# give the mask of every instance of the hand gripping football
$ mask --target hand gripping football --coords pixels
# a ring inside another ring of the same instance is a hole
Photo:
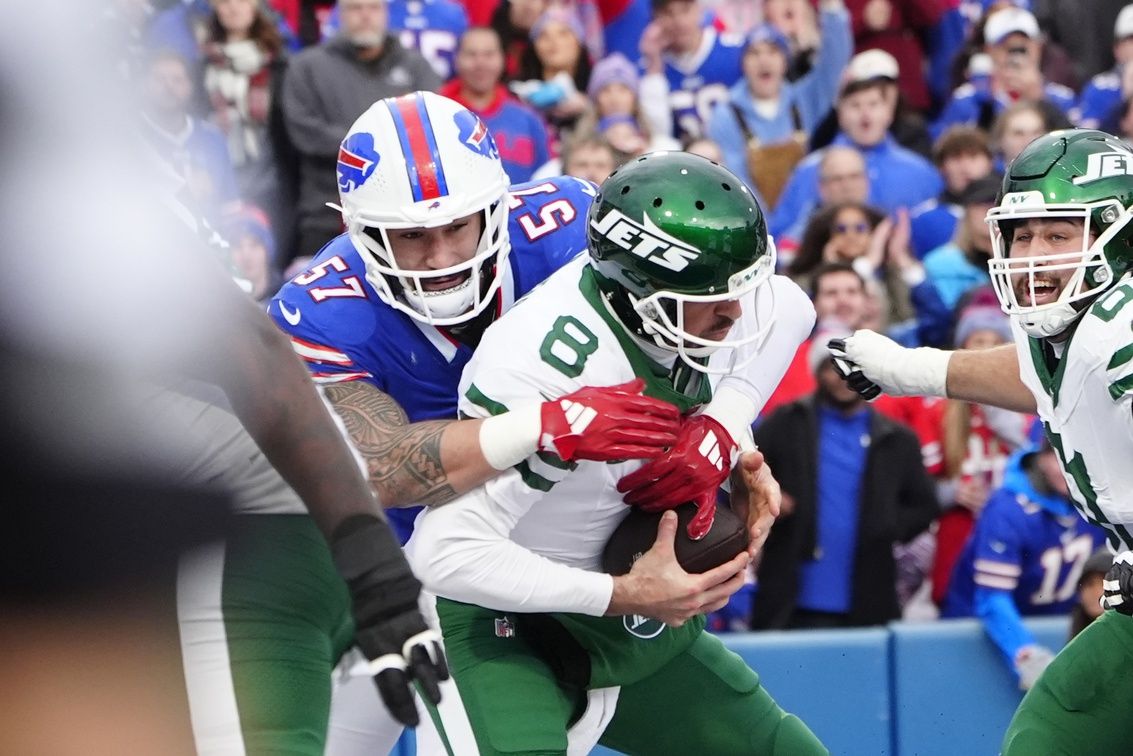
[[[749,541],[749,534],[745,524],[728,508],[719,505],[711,530],[701,539],[694,542],[687,534],[687,525],[696,512],[696,506],[690,502],[677,507],[678,521],[674,547],[678,562],[685,571],[692,574],[702,573],[728,561],[747,548]],[[632,507],[629,513],[612,534],[604,549],[602,559],[603,571],[612,575],[622,575],[628,573],[636,559],[650,549],[657,537],[657,528],[663,512],[645,512]]]

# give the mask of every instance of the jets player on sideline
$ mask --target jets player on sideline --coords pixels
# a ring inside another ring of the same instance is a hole
[[[622,459],[654,456],[672,446],[671,459],[697,452],[677,443],[678,410],[665,402],[640,395],[640,385],[585,389],[565,398],[591,420],[572,431],[561,403],[539,400],[493,420],[456,421],[458,379],[489,323],[586,246],[585,219],[596,189],[591,184],[567,176],[508,188],[495,144],[481,121],[472,112],[437,94],[421,92],[377,103],[357,120],[343,141],[337,162],[341,207],[348,231],[328,244],[304,271],[281,289],[268,312],[287,333],[347,427],[368,468],[370,482],[385,506],[411,507],[387,511],[405,539],[418,509],[409,505],[444,503],[541,450],[551,459]],[[337,688],[328,752],[387,752],[400,731],[398,724],[382,717],[371,686],[354,681]],[[714,404],[736,438],[755,413],[754,390],[738,382]],[[752,486],[777,504],[777,486],[766,471]],[[699,475],[714,488],[719,479],[701,465]],[[446,693],[446,704],[459,699]]]
[[[1111,547],[1120,551],[1104,585],[1108,611],[1060,652],[1027,694],[1011,722],[1003,743],[1003,754],[1125,752],[1133,735],[1133,616],[1133,466],[1133,212],[1133,152],[1118,138],[1095,130],[1061,130],[1033,140],[1012,163],[1004,179],[1001,201],[987,213],[993,241],[992,281],[1004,310],[1010,315],[1016,344],[983,351],[946,352],[927,348],[908,350],[871,331],[859,331],[833,347],[846,361],[847,382],[869,398],[882,390],[892,394],[945,396],[1039,414],[1079,513],[1105,530]]]
[[[655,544],[624,577],[600,573],[602,547],[628,510],[616,485],[641,462],[566,462],[538,453],[467,495],[421,515],[407,549],[416,572],[437,596],[437,609],[452,669],[481,754],[567,753],[584,753],[596,742],[629,753],[826,753],[804,723],[780,710],[745,663],[704,630],[704,613],[721,607],[742,584],[750,553],[700,575],[687,575],[672,560],[676,515],[665,513]],[[487,330],[461,381],[460,412],[476,417],[496,417],[544,395],[568,394],[587,384],[644,380],[649,392],[693,413],[709,399],[723,374],[744,375],[768,395],[813,324],[813,310],[804,292],[786,278],[774,276],[775,254],[759,205],[739,179],[719,165],[686,153],[660,152],[634,159],[604,182],[589,215],[589,254],[569,263]],[[669,584],[692,585],[697,592],[663,606],[644,606],[632,595],[663,562]],[[726,460],[731,443],[715,444]],[[586,704],[585,716],[568,728]]]

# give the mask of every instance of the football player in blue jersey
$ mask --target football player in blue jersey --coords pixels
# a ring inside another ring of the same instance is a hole
[[[376,103],[356,121],[342,142],[337,169],[345,232],[325,246],[306,269],[283,287],[268,308],[343,419],[381,501],[389,513],[405,539],[418,505],[444,503],[541,451],[565,461],[655,457],[676,444],[679,416],[670,404],[643,396],[639,383],[588,389],[482,420],[456,421],[458,380],[486,328],[505,310],[586,247],[585,217],[595,194],[593,184],[566,176],[509,188],[494,141],[478,117],[451,100],[432,93],[421,92]],[[337,690],[328,749],[336,753],[388,750],[401,726],[383,717],[372,686],[346,683]],[[459,697],[450,683],[441,706],[447,736],[458,752],[462,736]],[[668,601],[676,587],[664,586],[647,600]]]

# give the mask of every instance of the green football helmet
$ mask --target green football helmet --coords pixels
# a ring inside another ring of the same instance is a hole
[[[744,304],[755,312],[773,313],[773,307],[758,306],[758,298],[772,289],[764,285],[775,271],[776,251],[757,200],[739,178],[713,161],[685,152],[655,152],[636,158],[612,173],[600,188],[588,217],[588,248],[599,286],[614,313],[631,333],[676,354],[697,371],[719,373],[737,369],[752,359],[772,326],[770,315],[758,320],[753,332],[737,323],[723,340],[708,340],[685,331],[683,304],[739,300],[756,291]],[[707,357],[720,348],[736,349],[753,343],[757,345],[742,362],[736,350],[726,370],[707,368]]]
[[[1133,258],[1133,152],[1121,139],[1100,131],[1080,129],[1056,130],[1031,142],[1012,163],[1004,179],[999,203],[986,214],[993,242],[993,258],[988,262],[992,283],[1004,311],[1015,317],[1027,334],[1039,339],[1057,335],[1076,321],[1095,297],[1110,288],[1130,269]],[[1015,229],[1023,220],[1067,218],[1084,222],[1081,248],[1054,253],[1010,256]],[[1051,272],[1065,279],[1061,293],[1050,301],[1035,303],[1048,287]]]

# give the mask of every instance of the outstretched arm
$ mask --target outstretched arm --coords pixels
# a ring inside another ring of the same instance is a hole
[[[869,330],[858,330],[850,337],[830,341],[830,348],[839,372],[850,386],[870,400],[882,391],[897,396],[940,396],[996,406],[1015,411],[1032,413],[1036,411],[1035,398],[1021,380],[1016,349],[1010,344],[983,350],[966,350],[948,351],[927,347],[911,349],[900,346],[887,337]]]
[[[530,403],[487,419],[421,421],[413,424],[395,400],[371,385],[355,381],[326,387],[327,396],[343,420],[365,463],[370,483],[385,506],[441,505],[493,478],[538,451],[549,450],[564,459],[605,460],[654,457],[675,442],[679,416],[675,407],[641,395],[641,387],[619,386],[585,388],[554,401]]]
[[[983,350],[959,350],[954,352],[948,366],[946,389],[949,397],[983,404],[987,404],[1021,412],[1034,413],[1036,409],[1034,396],[1022,382],[1019,376],[1018,354],[1014,345],[1009,344]]]

